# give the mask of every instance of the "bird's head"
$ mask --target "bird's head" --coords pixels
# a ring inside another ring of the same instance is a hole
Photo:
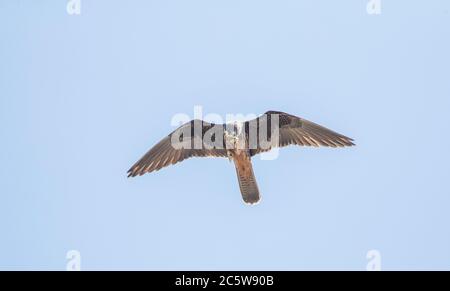
[[[233,121],[235,122],[227,123],[226,126],[224,134],[227,145],[227,148],[240,148],[242,147],[241,143],[245,140],[243,137],[243,128],[244,123],[239,121]]]
[[[239,140],[238,139],[241,134],[242,134],[243,124],[244,123],[237,121],[233,121],[235,122],[227,123],[226,126],[224,134],[227,139]]]

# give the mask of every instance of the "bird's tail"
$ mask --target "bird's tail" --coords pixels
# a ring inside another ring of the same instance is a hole
[[[236,170],[239,183],[240,189],[244,202],[248,204],[254,204],[260,201],[260,196],[258,188],[252,167],[252,165],[249,155],[242,158],[234,159],[234,162]]]

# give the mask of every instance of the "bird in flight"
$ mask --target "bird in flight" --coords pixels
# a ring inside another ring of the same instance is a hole
[[[302,118],[279,111],[269,111],[255,119],[243,122],[237,122],[222,124],[216,124],[197,119],[187,122],[171,133],[154,146],[128,170],[128,177],[133,177],[156,171],[162,168],[182,161],[191,157],[219,157],[228,158],[234,162],[241,194],[245,204],[254,204],[260,201],[260,194],[252,167],[251,158],[260,153],[268,151],[275,147],[283,147],[288,145],[338,147],[354,146],[353,139],[340,134]]]

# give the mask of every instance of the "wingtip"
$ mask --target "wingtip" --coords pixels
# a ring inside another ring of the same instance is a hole
[[[354,139],[350,138],[348,138],[349,147],[350,146],[356,146],[356,142],[355,144]]]
[[[356,146],[355,142],[354,144],[354,139],[346,136],[342,136],[341,139],[345,144],[344,145],[349,147],[354,146]]]
[[[132,169],[131,169],[127,171],[127,178],[134,177],[135,177],[135,173],[133,173]]]

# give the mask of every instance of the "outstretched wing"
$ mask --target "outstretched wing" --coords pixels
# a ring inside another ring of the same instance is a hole
[[[279,132],[278,146],[281,147],[287,146],[293,144],[303,146],[314,146],[337,147],[354,146],[353,139],[352,139],[328,129],[322,126],[299,117],[282,112],[276,111],[268,111],[261,116],[253,120],[247,121],[245,124],[246,132],[252,131],[251,128],[256,128],[258,138],[254,148],[249,149],[252,156],[271,149],[271,147],[263,146],[260,141],[260,130],[267,129],[267,140],[272,142],[274,132],[272,124],[278,116]],[[266,122],[266,128],[261,127],[261,122]]]
[[[227,157],[227,153],[222,143],[220,147],[213,148],[214,144],[209,144],[207,148],[203,142],[206,133],[211,133],[214,127],[223,128],[223,125],[217,125],[196,119],[189,122],[180,127],[163,139],[153,147],[128,170],[128,177],[132,177],[145,174],[182,161],[191,157]],[[214,136],[207,139],[214,142],[217,140],[222,141],[224,137]],[[202,143],[200,147],[195,145],[196,139]],[[180,147],[182,142],[187,142],[184,147]]]

